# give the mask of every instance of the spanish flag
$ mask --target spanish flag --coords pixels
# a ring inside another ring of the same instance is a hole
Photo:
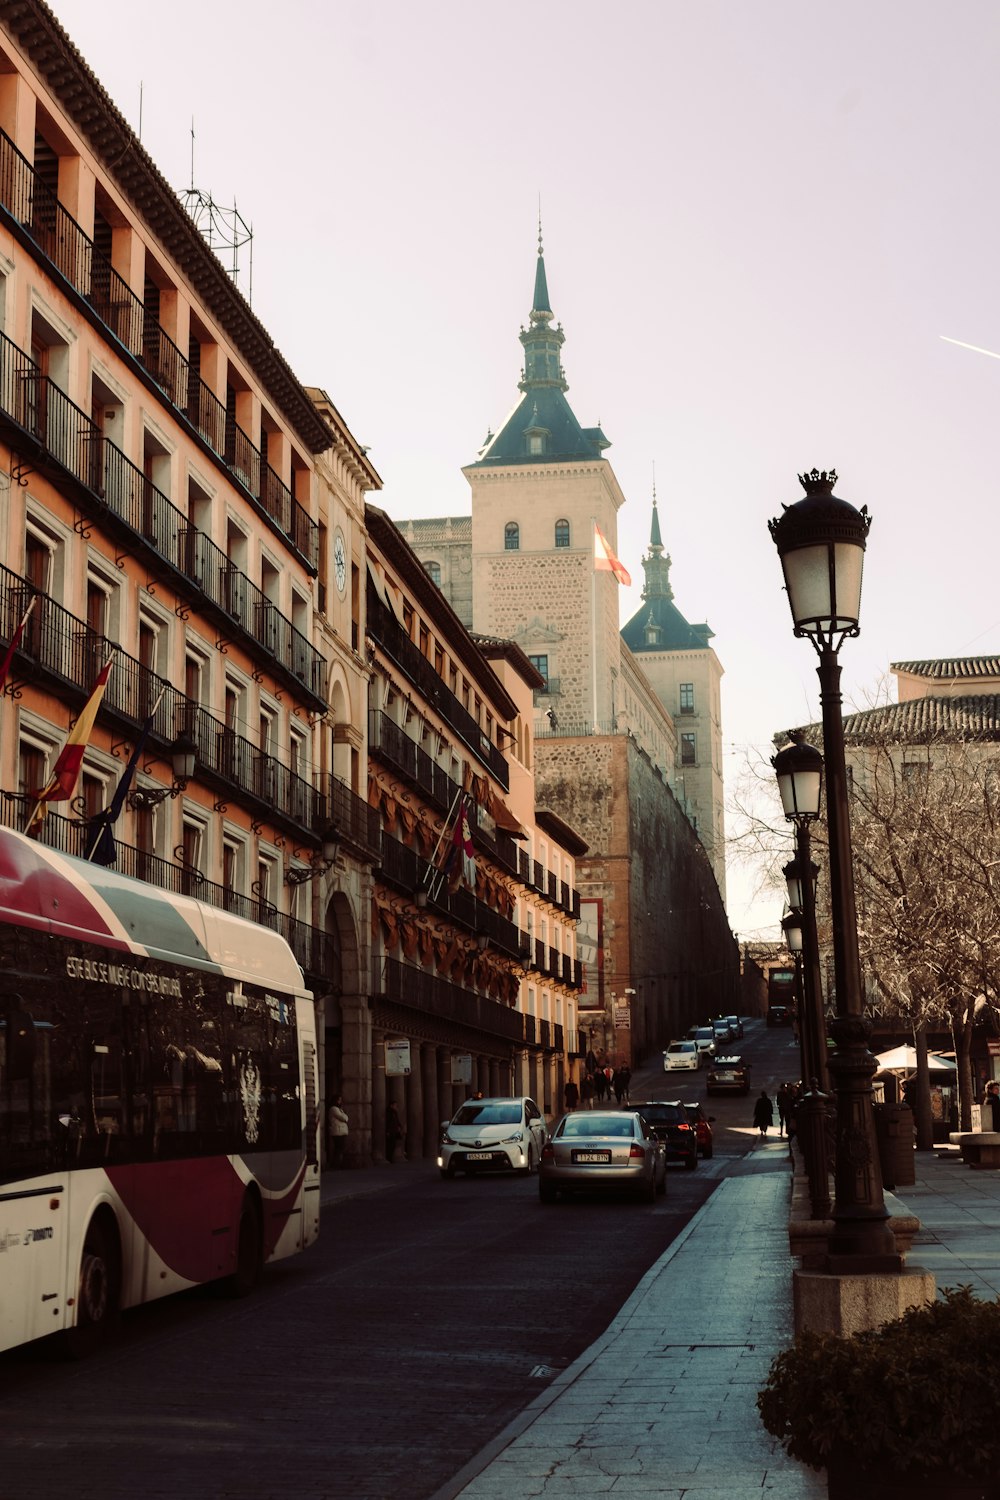
[[[74,795],[83,760],[105,692],[113,663],[113,657],[109,657],[98,678],[87,702],[69,733],[45,787],[34,793],[37,802],[25,829],[27,833],[43,816],[47,802],[70,800]]]

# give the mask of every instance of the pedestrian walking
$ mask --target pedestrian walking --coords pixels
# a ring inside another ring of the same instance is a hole
[[[564,1087],[564,1105],[567,1112],[571,1112],[575,1110],[578,1104],[580,1095],[578,1086],[571,1076],[567,1081]]]
[[[585,1074],[580,1086],[580,1097],[582,1108],[589,1109],[593,1108],[594,1085],[594,1079],[591,1073],[589,1072]]]
[[[593,1087],[598,1106],[603,1103],[607,1093],[607,1081],[603,1069],[598,1068],[593,1075]]]
[[[349,1129],[349,1118],[343,1107],[342,1095],[336,1094],[329,1108],[327,1118],[329,1163],[332,1168],[341,1168],[344,1164],[344,1157]]]
[[[387,1162],[394,1162],[396,1149],[399,1143],[405,1136],[405,1129],[397,1105],[391,1101],[387,1106],[386,1117],[385,1144]]]
[[[630,1106],[630,1092],[631,1070],[627,1065],[623,1065],[619,1074],[622,1086],[622,1097],[619,1102],[624,1102],[625,1106]]]
[[[773,1123],[773,1112],[772,1101],[764,1089],[755,1104],[753,1114],[753,1123],[760,1133],[760,1141],[766,1139],[768,1129]]]
[[[775,1101],[777,1109],[779,1128],[779,1138],[785,1134],[786,1125],[789,1124],[793,1090],[791,1085],[786,1082],[781,1084],[777,1092]]]

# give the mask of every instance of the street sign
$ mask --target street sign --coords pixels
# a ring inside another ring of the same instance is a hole
[[[409,1039],[399,1040],[387,1040],[385,1042],[385,1070],[387,1076],[409,1076],[411,1071],[410,1044]]]

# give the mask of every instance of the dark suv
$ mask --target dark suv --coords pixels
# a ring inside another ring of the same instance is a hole
[[[676,1101],[652,1101],[635,1104],[631,1106],[641,1114],[652,1134],[665,1143],[667,1160],[682,1161],[685,1167],[691,1171],[698,1165],[698,1145],[696,1131],[684,1104]]]

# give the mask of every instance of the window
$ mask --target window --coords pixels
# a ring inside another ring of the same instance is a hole
[[[544,453],[544,434],[536,432],[528,435],[528,453],[531,455],[540,455]]]
[[[683,714],[690,714],[694,712],[694,687],[693,683],[681,683],[679,687],[679,696],[680,712]]]
[[[543,678],[545,685],[543,691],[547,691],[549,684],[549,677],[548,654],[543,655],[529,655],[528,659]]]
[[[564,519],[556,520],[554,532],[555,548],[568,548],[570,545],[570,525],[568,520]]]
[[[423,565],[425,571],[431,580],[436,586],[440,587],[441,583],[441,565],[435,561],[426,561]]]
[[[695,733],[681,733],[681,765],[693,765],[697,763],[696,737]]]
[[[512,522],[506,524],[504,532],[504,546],[505,550],[515,551],[519,549],[519,524]]]

